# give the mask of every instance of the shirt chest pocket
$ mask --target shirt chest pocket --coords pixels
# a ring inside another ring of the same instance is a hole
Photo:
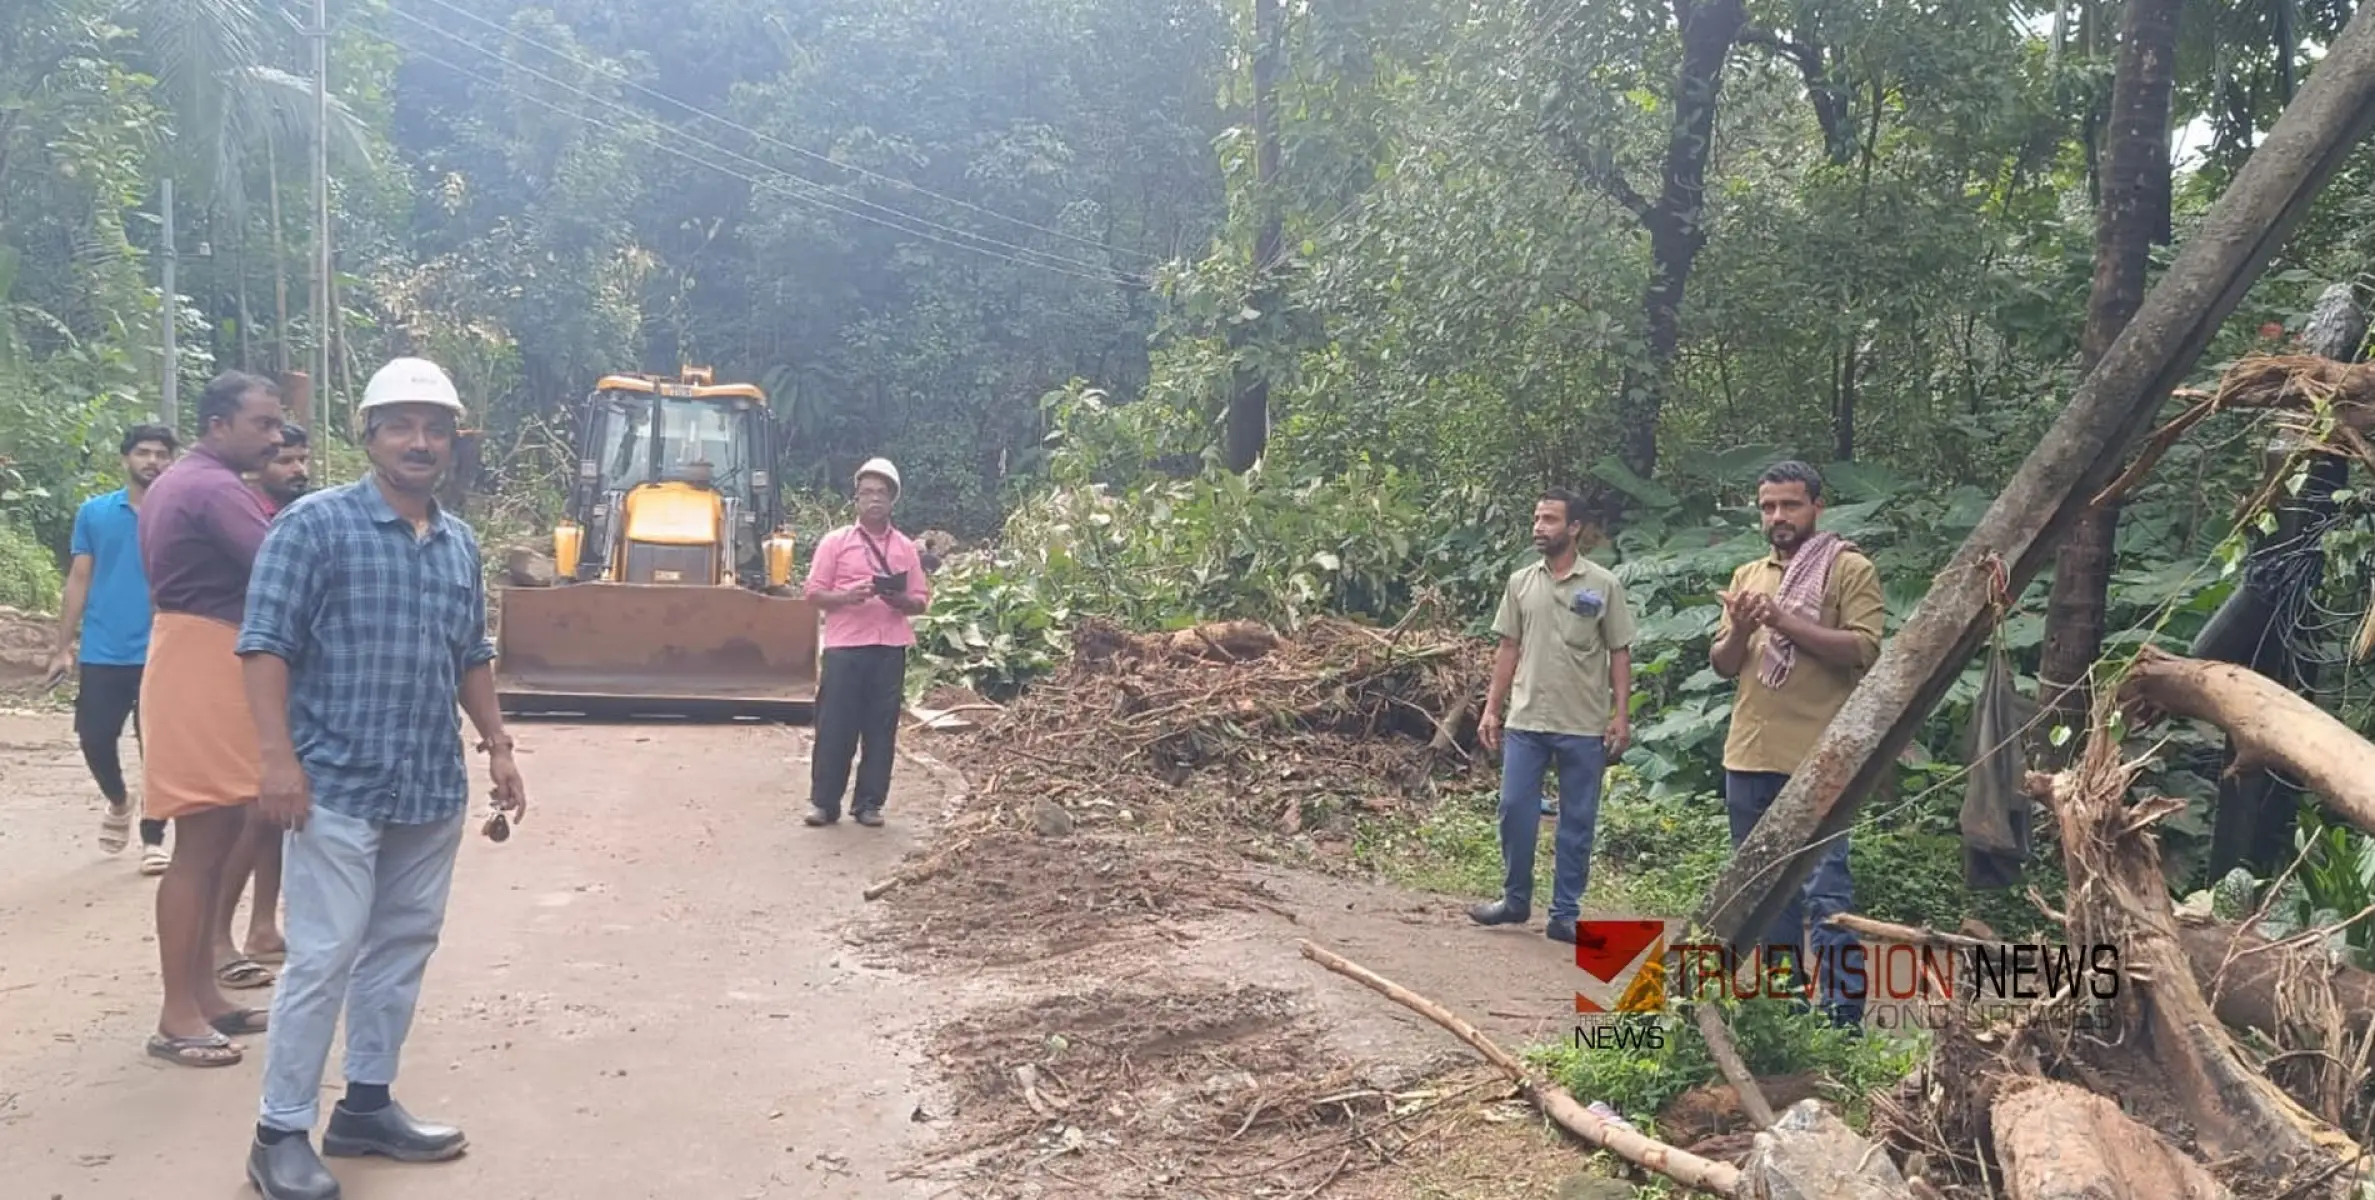
[[[433,557],[423,563],[421,584],[422,606],[421,618],[428,633],[441,644],[458,644],[473,634],[469,628],[474,616],[474,588],[463,567],[439,561]]]
[[[425,606],[424,616],[432,631],[444,638],[458,638],[464,634],[468,625],[471,607],[471,589],[469,585],[448,580],[432,579],[427,586],[428,602]]]
[[[1581,587],[1553,588],[1552,598],[1556,611],[1554,619],[1562,642],[1570,649],[1582,653],[1593,653],[1603,648],[1602,617],[1605,610],[1605,598],[1596,590]]]

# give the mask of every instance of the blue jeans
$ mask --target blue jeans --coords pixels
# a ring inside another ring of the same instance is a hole
[[[1587,884],[1605,761],[1605,745],[1602,737],[1513,730],[1504,732],[1502,784],[1499,809],[1500,841],[1505,864],[1504,902],[1512,908],[1530,912],[1544,779],[1555,758],[1561,797],[1554,841],[1553,892],[1548,916],[1554,922],[1575,920]]]
[[[287,961],[272,1004],[259,1123],[279,1130],[310,1131],[318,1116],[318,1092],[342,1007],[346,1018],[345,1078],[349,1083],[393,1084],[428,962],[440,939],[453,872],[468,812],[434,824],[390,824],[344,816],[316,805],[302,830],[284,835]]]
[[[1826,918],[1852,909],[1852,883],[1849,864],[1849,839],[1844,833],[1823,845],[1797,896],[1790,899],[1763,936],[1766,945],[1790,956],[1792,986],[1804,987],[1803,952],[1810,940],[1818,974],[1818,992],[1822,1006],[1834,1021],[1845,1025],[1862,1022],[1866,974],[1862,946],[1853,933],[1826,924]],[[1725,796],[1733,848],[1738,849],[1790,779],[1785,773],[1725,771]],[[1843,968],[1856,983],[1844,986],[1839,977]]]

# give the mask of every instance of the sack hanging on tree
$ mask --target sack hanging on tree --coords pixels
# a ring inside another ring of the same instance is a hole
[[[1992,642],[1986,673],[1972,715],[1966,760],[1969,764],[1965,796],[1959,816],[1967,886],[1977,891],[2010,888],[2021,882],[2031,847],[2033,803],[2023,788],[2027,765],[2023,748],[2025,731],[2038,713],[2037,703],[2017,690],[2008,656],[1999,638]]]

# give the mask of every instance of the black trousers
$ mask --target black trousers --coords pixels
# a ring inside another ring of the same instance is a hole
[[[858,761],[851,807],[854,812],[881,811],[887,799],[904,696],[905,646],[863,646],[826,649],[823,654],[812,760],[811,804],[830,815],[839,816],[854,759]]]
[[[128,798],[118,746],[127,718],[132,722],[136,744],[140,738],[138,706],[144,668],[139,665],[109,665],[81,663],[75,710],[75,728],[80,748],[94,780],[110,804],[124,804]],[[163,845],[165,830],[164,821],[143,820],[139,830],[144,845]]]

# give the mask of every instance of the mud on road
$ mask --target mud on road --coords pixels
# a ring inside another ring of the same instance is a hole
[[[529,819],[501,846],[474,835],[463,849],[443,945],[433,961],[396,1092],[414,1111],[462,1123],[473,1142],[465,1159],[435,1168],[337,1163],[350,1200],[469,1196],[506,1199],[905,1197],[927,1190],[889,1178],[934,1132],[912,1118],[932,1098],[916,1047],[933,1014],[930,991],[863,964],[844,939],[862,887],[905,853],[940,796],[934,775],[903,769],[886,828],[805,829],[796,818],[806,790],[806,732],[766,726],[527,726],[517,728],[532,805]],[[218,1200],[253,1195],[243,1181],[265,1039],[251,1037],[243,1064],[205,1071],[166,1065],[141,1054],[154,1019],[153,883],[135,874],[136,852],[110,857],[97,850],[98,803],[62,714],[0,715],[0,1152],[7,1196],[100,1200]],[[325,1088],[342,1087],[334,1050]]]
[[[443,1167],[337,1163],[351,1200],[631,1198],[1154,1196],[1552,1197],[1582,1159],[1434,1027],[1299,958],[1297,941],[1309,937],[1451,1004],[1512,1046],[1560,1035],[1564,956],[1536,932],[1469,928],[1452,900],[1255,864],[1185,838],[1007,831],[961,868],[868,904],[863,889],[941,850],[939,819],[964,782],[929,756],[958,749],[947,739],[911,738],[884,829],[802,827],[808,732],[779,726],[533,724],[518,729],[534,810],[507,844],[469,840],[397,1092],[414,1110],[466,1125],[471,1154]],[[154,1016],[153,884],[95,846],[98,805],[62,712],[0,714],[0,1154],[11,1195],[86,1200],[249,1197],[242,1175],[265,1039],[251,1037],[247,1062],[215,1072],[172,1067],[140,1053]]]

